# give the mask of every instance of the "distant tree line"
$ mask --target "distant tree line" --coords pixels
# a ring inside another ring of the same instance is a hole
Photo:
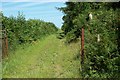
[[[37,19],[29,19],[27,21],[25,17],[22,13],[18,12],[18,16],[16,17],[12,16],[8,17],[4,16],[2,12],[0,14],[2,17],[2,29],[6,30],[7,31],[7,35],[9,44],[9,49],[11,49],[17,47],[18,44],[28,43],[32,43],[30,42],[35,41],[42,38],[44,36],[49,35],[54,33],[58,30],[56,26],[52,23],[51,22],[47,22]]]
[[[98,2],[66,2],[66,7],[57,8],[64,13],[63,20],[64,22],[62,28],[60,28],[64,31],[61,34],[65,36],[61,36],[65,38],[66,38],[66,42],[69,43],[76,40],[76,39],[80,38],[81,34],[81,28],[84,27],[85,31],[85,61],[83,65],[82,63],[83,69],[83,70],[81,74],[83,74],[83,77],[90,77],[109,78],[118,78],[120,73],[120,33],[120,16],[119,11],[120,13],[120,7],[119,2],[114,3]],[[88,15],[90,12],[93,16],[93,19],[91,20],[88,19]],[[97,41],[97,40],[99,34],[100,42]]]

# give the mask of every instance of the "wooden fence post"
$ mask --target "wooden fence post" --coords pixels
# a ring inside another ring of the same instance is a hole
[[[6,56],[8,56],[8,43],[7,32],[5,30],[5,40],[6,52]]]
[[[2,58],[6,57],[7,55],[8,57],[8,43],[7,34],[5,30],[2,30]]]
[[[85,63],[84,62],[84,28],[82,26],[82,30],[81,39],[81,64]]]

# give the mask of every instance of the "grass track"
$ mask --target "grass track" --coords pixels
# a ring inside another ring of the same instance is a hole
[[[80,76],[79,70],[80,64],[80,62],[77,56],[79,52],[79,47],[80,43],[71,43],[70,45],[66,45],[64,44],[64,40],[56,38],[56,35],[50,35],[44,39],[37,41],[31,44],[26,44],[26,46],[22,47],[21,47],[14,52],[16,53],[9,53],[11,54],[8,58],[8,59],[3,60],[3,78],[79,78]]]

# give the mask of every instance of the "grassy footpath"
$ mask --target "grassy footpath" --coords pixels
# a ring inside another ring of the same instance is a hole
[[[60,39],[62,40],[56,38],[56,35],[50,35],[44,39],[37,41],[31,44],[26,44],[26,46],[22,47],[21,47],[14,52],[16,53],[9,53],[11,54],[8,59],[4,60],[3,61],[3,78],[76,78],[80,77],[79,69],[80,65],[80,62],[77,56],[79,52],[79,47],[80,43],[78,41],[77,45],[76,43],[71,43],[70,45],[66,45],[64,44],[64,40]]]

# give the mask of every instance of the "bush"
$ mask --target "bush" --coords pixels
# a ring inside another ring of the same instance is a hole
[[[75,30],[68,32],[66,36],[66,42],[69,43],[76,40],[77,37],[76,36],[74,33],[75,31],[73,31]]]
[[[65,36],[64,32],[60,30],[57,32],[57,38],[59,39],[63,39]]]

